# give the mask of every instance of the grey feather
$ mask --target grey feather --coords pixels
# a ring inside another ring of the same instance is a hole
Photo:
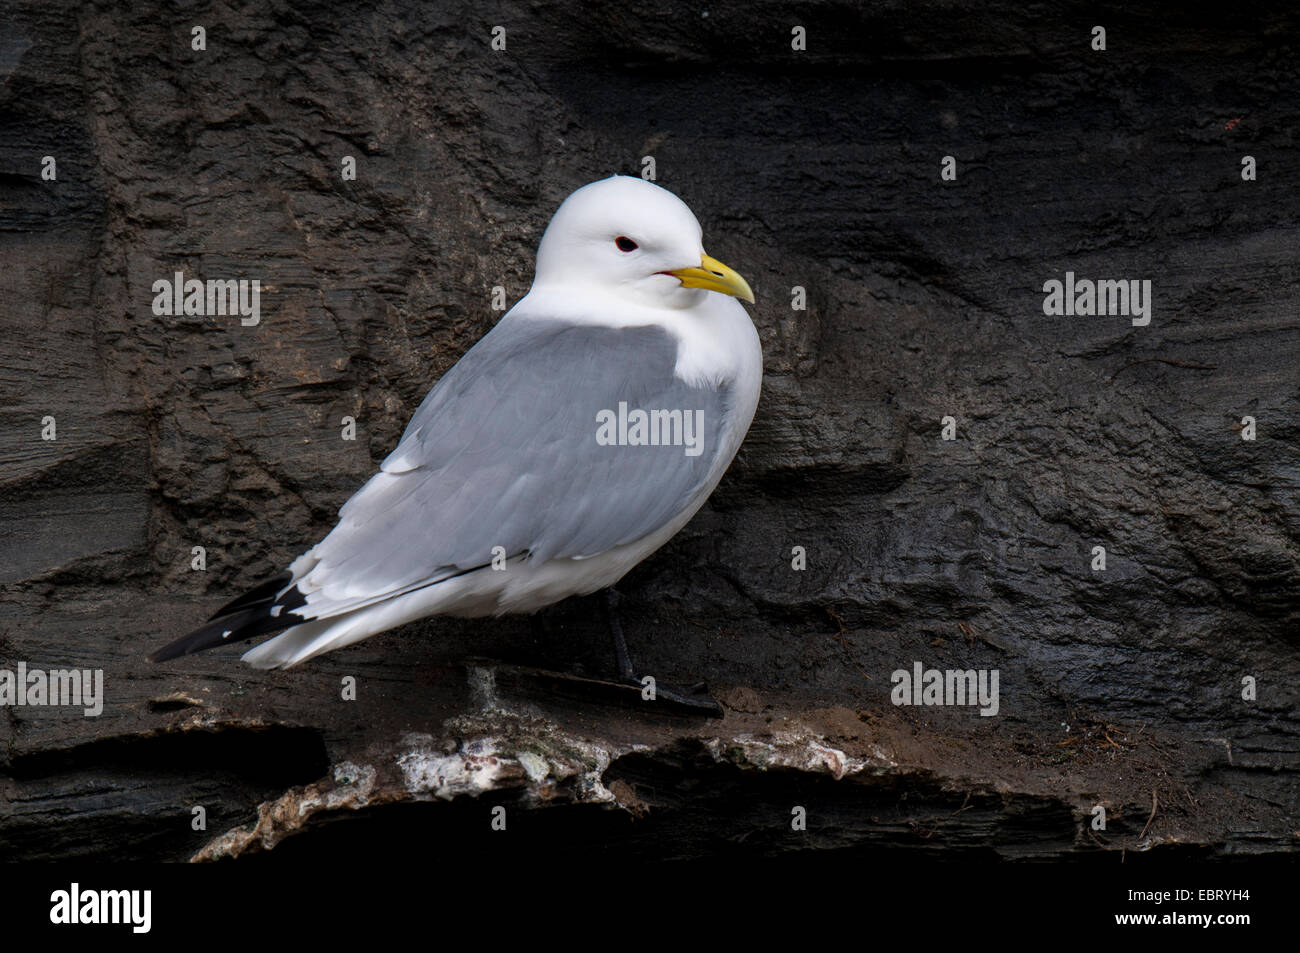
[[[590,556],[642,538],[667,523],[697,495],[712,468],[728,428],[730,389],[691,386],[674,375],[678,344],[671,333],[659,327],[611,328],[532,319],[499,323],[440,380],[415,413],[400,442],[376,475],[341,508],[339,525],[314,549],[319,561],[309,574],[306,616],[330,615],[490,563],[498,545],[511,557],[527,554],[532,560]],[[684,446],[601,446],[597,441],[599,411],[617,412],[621,401],[631,410],[703,411],[703,447],[699,456],[686,455]]]

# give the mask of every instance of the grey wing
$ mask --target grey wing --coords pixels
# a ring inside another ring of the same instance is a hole
[[[699,492],[717,459],[727,427],[731,389],[691,386],[674,376],[678,341],[660,327],[606,328],[532,319],[499,323],[443,377],[419,407],[399,444],[376,475],[341,508],[338,526],[307,555],[315,562],[297,583],[307,597],[307,617],[334,615],[490,563],[496,546],[508,557],[549,558],[590,556],[646,536],[679,514]],[[633,411],[658,412],[658,426],[638,434]],[[618,445],[620,404],[634,422]],[[659,445],[628,445],[638,437],[659,438]],[[687,437],[699,439],[699,451],[685,444]]]

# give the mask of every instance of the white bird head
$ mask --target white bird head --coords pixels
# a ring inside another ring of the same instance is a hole
[[[702,229],[688,206],[666,189],[636,177],[614,176],[579,188],[563,202],[551,220],[538,247],[535,286],[565,286],[595,289],[636,299],[647,304],[673,308],[692,307],[705,292],[720,292],[753,303],[753,293],[744,278],[727,266],[705,254],[702,244]]]

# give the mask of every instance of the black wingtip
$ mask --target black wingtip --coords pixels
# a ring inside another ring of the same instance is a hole
[[[279,592],[289,584],[292,579],[292,575],[289,571],[285,571],[249,590],[235,599],[228,602],[210,616],[207,621],[214,620],[259,603],[269,603],[274,601]]]
[[[184,652],[176,649],[179,643],[179,640],[153,652],[146,656],[145,661],[148,664],[156,664],[168,661],[181,656]]]
[[[305,604],[305,599],[295,587],[277,602],[274,595],[288,578],[278,577],[252,590],[228,605],[234,605],[242,602],[244,607],[229,612],[223,611],[193,631],[146,656],[147,663],[155,664],[223,645],[247,640],[262,635],[280,631],[305,621],[303,617],[291,611]],[[279,610],[273,615],[272,608]]]
[[[184,636],[151,653],[146,659],[151,663],[163,662],[233,641],[238,641],[246,637],[243,632],[248,625],[256,620],[258,609],[246,609],[211,620]]]

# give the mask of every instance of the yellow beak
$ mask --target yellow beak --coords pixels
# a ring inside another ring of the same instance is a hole
[[[719,261],[707,255],[702,255],[701,267],[686,268],[665,272],[678,278],[684,287],[699,288],[731,295],[753,304],[754,300],[753,293],[745,279],[735,271]]]

